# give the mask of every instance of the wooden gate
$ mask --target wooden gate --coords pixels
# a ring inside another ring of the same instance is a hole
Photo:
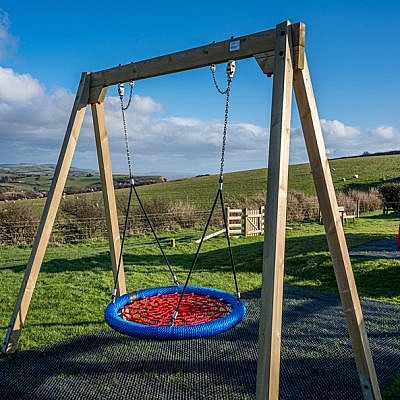
[[[243,236],[256,236],[264,233],[264,214],[265,208],[266,207],[262,206],[257,209],[253,209],[243,208]]]
[[[226,213],[227,217],[228,229],[229,236],[239,236],[243,234],[242,224],[243,214],[243,210],[241,209],[235,209],[227,207],[226,208]]]
[[[266,207],[262,206],[257,209],[253,209],[245,208],[241,209],[237,208],[237,209],[227,207],[226,212],[228,223],[229,236],[237,236],[241,235],[248,236],[254,236],[259,235],[264,233],[264,211]]]

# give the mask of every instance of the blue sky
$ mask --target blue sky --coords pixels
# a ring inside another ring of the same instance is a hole
[[[94,3],[71,0],[62,4],[53,2],[6,1],[1,3],[0,39],[0,162],[56,162],[71,105],[81,71],[92,71],[155,56],[270,28],[286,19],[305,22],[307,27],[306,44],[310,67],[329,156],[338,156],[385,150],[400,149],[400,80],[398,76],[400,57],[396,19],[400,14],[400,7],[395,1],[377,2],[269,2],[265,1],[241,2],[153,2],[148,7],[145,2],[115,3],[100,1]],[[213,88],[209,69],[203,69],[141,81],[135,87],[136,97],[128,120],[138,173],[155,172],[167,175],[182,175],[217,171],[224,99]],[[235,170],[263,167],[266,163],[272,80],[264,77],[254,60],[239,61],[232,91],[231,128],[228,141],[227,170]],[[126,171],[119,114],[115,88],[110,88],[106,105],[114,171]],[[89,111],[74,161],[75,166],[97,168]],[[297,116],[294,110],[291,162],[306,161]],[[218,68],[218,77],[223,85],[223,67]]]

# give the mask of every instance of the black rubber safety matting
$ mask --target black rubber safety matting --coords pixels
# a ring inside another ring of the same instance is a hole
[[[377,258],[390,259],[400,259],[400,250],[398,246],[398,237],[393,237],[393,238],[374,241],[365,244],[360,246],[355,247],[350,250],[350,256],[361,257]]]
[[[243,295],[249,313],[244,322],[230,331],[211,338],[186,341],[152,341],[126,337],[107,329],[81,336],[50,346],[17,353],[13,356],[0,359],[0,399],[84,400],[163,399],[255,399],[258,326],[260,302],[260,292],[256,291]],[[287,400],[334,400],[362,400],[362,395],[345,324],[338,297],[293,287],[285,287],[285,294],[282,342],[281,383],[280,398]],[[400,334],[399,330],[400,306],[374,302],[363,302],[363,308],[379,381],[382,387],[387,386],[400,372]]]

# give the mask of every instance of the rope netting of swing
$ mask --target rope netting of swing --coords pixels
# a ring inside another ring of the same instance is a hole
[[[124,306],[120,311],[121,316],[123,319],[145,325],[162,326],[168,326],[171,322],[171,317],[177,306],[180,297],[180,293],[170,293],[168,294],[160,294],[137,300]],[[174,326],[181,326],[194,325],[213,321],[223,317],[231,312],[231,306],[221,299],[195,293],[186,293],[183,296],[178,315],[174,322]]]

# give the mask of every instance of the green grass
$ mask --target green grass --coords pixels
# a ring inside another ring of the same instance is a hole
[[[389,156],[361,157],[333,160],[329,162],[332,169],[332,177],[336,190],[360,189],[365,190],[380,184],[386,179],[400,176],[399,167],[400,155],[391,155]],[[141,187],[140,192],[145,196],[153,196],[159,194],[170,199],[188,200],[197,203],[210,202],[217,185],[217,175],[178,180],[165,183]],[[224,191],[227,196],[240,194],[251,195],[265,191],[267,175],[267,169],[255,169],[257,170],[242,171],[224,174]],[[309,195],[315,194],[309,163],[293,165],[289,166],[289,185],[290,189],[301,191]],[[356,174],[360,175],[358,179],[352,177]],[[347,178],[344,182],[342,178]]]
[[[330,161],[334,185],[337,190],[343,190],[356,189],[365,190],[383,183],[383,179],[391,179],[400,175],[398,166],[400,162],[400,155],[385,155],[383,156],[355,157]],[[175,180],[164,183],[153,184],[139,187],[138,189],[143,199],[157,197],[161,197],[173,201],[187,201],[203,208],[209,207],[217,188],[218,175],[210,175],[193,178]],[[267,169],[255,169],[257,170],[241,171],[224,174],[224,192],[227,199],[234,198],[238,195],[251,196],[266,191]],[[314,195],[315,192],[309,164],[290,165],[289,172],[289,185],[290,189],[301,191],[308,195]],[[86,180],[96,178],[76,177],[74,181],[69,181],[68,185],[82,185]],[[44,199],[37,199],[33,200],[25,200],[37,208],[43,207]],[[127,189],[116,190],[118,198],[127,198]],[[101,199],[101,192],[87,193],[80,195]],[[358,179],[352,177],[356,174],[360,175]]]
[[[76,335],[86,333],[105,326],[103,319],[103,310],[109,300],[112,287],[112,274],[109,260],[108,245],[106,241],[87,242],[49,247],[39,278],[20,345],[22,350],[55,342]],[[321,224],[293,224],[287,234],[285,283],[327,292],[337,292],[336,283],[324,233]],[[400,260],[387,260],[355,258],[352,263],[360,296],[364,298],[400,304]],[[172,283],[159,254],[150,237],[142,236],[128,239],[125,258],[126,278],[129,290]],[[4,335],[23,274],[30,249],[10,246],[0,248],[0,279],[2,286],[0,293],[0,334]],[[219,288],[233,292],[234,288],[224,238],[220,237],[205,242],[198,266],[191,283]],[[262,237],[232,238],[234,256],[236,261],[241,292],[247,292],[261,287]],[[392,216],[370,215],[345,226],[349,247],[395,235],[400,221],[400,217]],[[193,240],[199,236],[199,232],[190,229],[163,235],[166,251],[181,280],[185,277],[196,246]],[[385,399],[397,399],[391,394],[400,392],[400,379],[389,390]],[[177,238],[176,248],[169,247],[167,238]]]

